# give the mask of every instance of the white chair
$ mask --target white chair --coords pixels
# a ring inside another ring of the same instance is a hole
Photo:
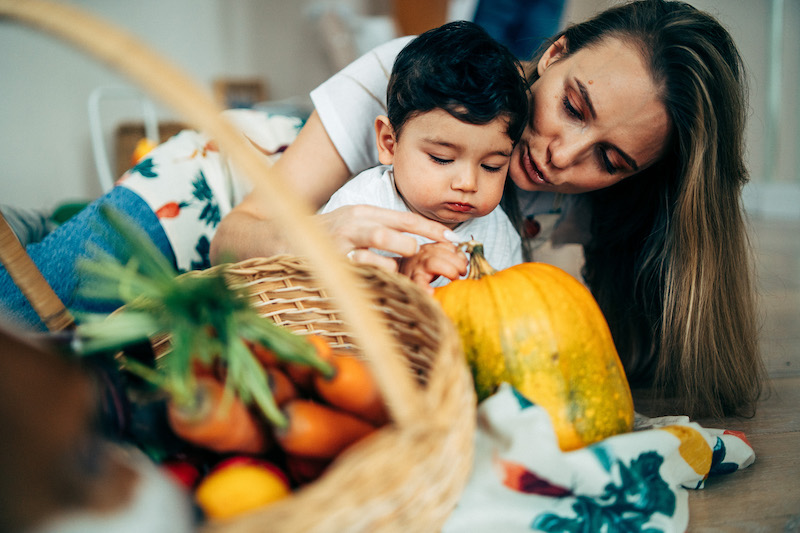
[[[104,139],[104,132],[101,117],[101,104],[107,100],[124,100],[138,102],[141,107],[143,118],[146,138],[155,143],[159,143],[159,130],[156,109],[152,101],[142,93],[134,88],[119,86],[99,86],[91,92],[88,101],[89,122],[93,155],[100,184],[104,194],[113,188],[116,178],[110,162],[107,143]]]

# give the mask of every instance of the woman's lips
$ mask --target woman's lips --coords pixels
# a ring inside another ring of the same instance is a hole
[[[530,180],[537,185],[548,185],[550,183],[544,176],[534,162],[532,156],[531,156],[529,147],[526,147],[521,156],[523,168],[524,168]]]

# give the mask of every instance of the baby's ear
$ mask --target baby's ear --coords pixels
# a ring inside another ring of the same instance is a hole
[[[375,121],[375,127],[377,146],[379,154],[379,160],[381,164],[387,165],[391,165],[393,161],[396,147],[396,138],[394,130],[391,125],[388,117],[384,115],[379,115]]]

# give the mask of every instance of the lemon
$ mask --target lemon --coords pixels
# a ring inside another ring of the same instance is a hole
[[[284,480],[275,472],[258,465],[239,464],[211,472],[199,485],[195,493],[195,499],[209,519],[222,520],[247,512],[279,500],[290,494],[290,489]]]

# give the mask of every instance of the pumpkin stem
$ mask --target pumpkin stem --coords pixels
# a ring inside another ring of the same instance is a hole
[[[469,272],[466,279],[479,279],[484,276],[491,275],[497,272],[488,262],[484,255],[483,244],[475,240],[459,243],[459,247],[463,247],[465,252],[470,253],[469,268]]]

